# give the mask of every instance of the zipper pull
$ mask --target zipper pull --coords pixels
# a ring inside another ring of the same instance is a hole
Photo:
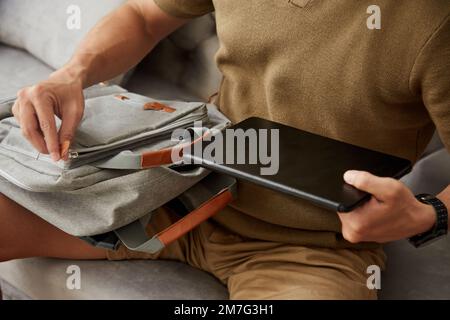
[[[75,159],[79,157],[79,153],[78,152],[69,150],[68,155],[68,159]]]
[[[61,156],[63,159],[67,156],[68,159],[74,159],[78,158],[79,155],[78,152],[72,151],[70,148],[70,141],[66,141],[62,143],[61,148]]]

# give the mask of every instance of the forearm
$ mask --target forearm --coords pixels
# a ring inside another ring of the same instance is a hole
[[[450,211],[450,185],[440,193],[437,196],[446,206]],[[449,221],[449,231],[450,229],[450,219]]]
[[[96,83],[110,79],[130,69],[142,60],[160,40],[172,32],[187,21],[171,17],[159,9],[151,0],[131,0],[104,18],[92,29],[81,43],[70,61],[62,68],[53,74],[57,75],[75,77],[82,82],[83,87],[87,87]]]

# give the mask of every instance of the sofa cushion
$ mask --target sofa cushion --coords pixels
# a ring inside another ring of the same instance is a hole
[[[145,96],[149,96],[155,99],[166,100],[196,101],[200,101],[201,97],[183,87],[179,86],[164,78],[157,75],[150,74],[141,70],[140,71],[136,71],[132,78],[127,82],[126,89],[131,92],[135,92]]]
[[[24,49],[47,64],[56,69],[65,64],[70,58],[79,42],[98,20],[112,10],[124,2],[124,0],[98,0],[94,1],[88,0],[42,0],[38,1],[32,0],[2,0],[0,3],[0,41],[9,45]],[[78,6],[81,10],[81,28],[73,30],[67,29],[67,22],[70,15],[67,10],[72,5]]]
[[[4,280],[0,279],[0,292],[2,295],[3,300],[31,300],[31,298],[21,291],[19,290],[15,287]]]
[[[215,54],[219,47],[219,42],[215,32],[215,23],[213,15],[208,15],[194,20],[182,28],[178,30],[167,39],[162,41],[160,45],[144,60],[140,67],[145,72],[149,75],[156,75],[161,79],[168,81],[174,86],[187,90],[203,101],[207,100],[211,95],[217,92],[219,87],[222,76],[216,65],[215,58]]]
[[[417,249],[412,246],[406,241],[397,241],[386,246],[385,249],[388,257],[386,270],[383,274],[381,282],[381,290],[378,297],[383,300],[406,299],[406,300],[421,299],[450,299],[450,238],[448,237],[423,248]]]
[[[213,14],[209,14],[198,18],[194,19],[182,28],[178,30],[174,33],[169,36],[169,39],[171,39],[175,45],[182,49],[186,51],[192,51],[196,49],[202,42],[212,37],[216,37],[216,26],[215,19]]]
[[[41,80],[46,79],[53,70],[52,68],[46,65],[30,55],[27,52],[9,47],[0,45],[0,100],[7,98],[14,97],[19,89],[25,86],[31,85]]]
[[[10,285],[14,287],[16,292],[22,292],[31,299],[137,299],[180,299],[184,300],[215,299],[226,299],[228,295],[225,287],[214,278],[206,273],[181,263],[169,261],[123,261],[119,262],[101,261],[69,261],[53,259],[44,259],[34,258],[0,263],[0,277]],[[67,285],[68,277],[68,266],[78,266],[80,271],[80,289],[69,289]]]
[[[180,263],[169,261],[125,261],[119,262],[97,261],[68,261],[52,259],[25,259],[0,264],[0,275],[3,293],[7,299],[172,299],[228,299],[227,289],[208,274]],[[383,273],[379,298],[383,300],[400,299],[450,299],[450,285],[447,280],[450,276],[450,269],[441,266],[447,266],[450,259],[450,239],[446,239],[417,251],[404,240],[387,245],[388,263],[387,271]],[[76,265],[80,267],[81,275],[81,290],[68,290],[66,284],[68,275],[66,272],[69,265]]]
[[[411,173],[403,178],[402,180],[412,191],[415,194],[423,193],[438,194],[450,184],[450,154],[446,149],[442,148],[428,154],[416,163]]]

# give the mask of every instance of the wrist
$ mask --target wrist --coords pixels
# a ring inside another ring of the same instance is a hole
[[[434,218],[432,219],[432,215],[430,211],[423,207],[420,214],[415,215],[420,217],[421,225],[421,232],[409,238],[409,242],[417,248],[421,247],[445,236],[448,232],[448,212],[445,204],[435,196],[424,193],[415,196],[418,201],[432,208],[434,212]]]
[[[50,75],[49,80],[68,83],[75,83],[84,88],[87,86],[86,83],[86,77],[85,73],[80,66],[72,65],[66,65],[54,72]]]
[[[50,78],[52,79],[56,78],[64,81],[75,82],[80,83],[83,89],[93,84],[90,79],[89,72],[91,70],[94,63],[95,55],[91,54],[77,54],[65,65],[60,69],[53,73]]]
[[[432,229],[436,224],[437,219],[436,212],[433,206],[423,203],[417,200],[417,208],[415,216],[416,216],[418,230],[414,234],[418,234],[426,232]]]
[[[450,196],[450,188],[446,188],[446,189],[441,192],[441,193],[436,196],[442,203],[444,203],[448,210],[449,208],[450,210],[450,200],[449,202]],[[449,218],[448,226],[448,230],[450,230],[450,220]]]

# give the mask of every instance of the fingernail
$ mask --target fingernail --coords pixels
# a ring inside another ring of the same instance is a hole
[[[52,152],[51,155],[52,160],[56,162],[60,160],[60,157],[58,153],[56,152]]]
[[[67,156],[69,151],[70,145],[70,141],[66,140],[68,141],[64,141],[61,145],[61,158],[65,159]]]
[[[352,170],[348,170],[350,171],[345,172],[343,177],[346,183],[347,182],[349,184],[353,184],[355,180],[357,173],[357,171]]]

